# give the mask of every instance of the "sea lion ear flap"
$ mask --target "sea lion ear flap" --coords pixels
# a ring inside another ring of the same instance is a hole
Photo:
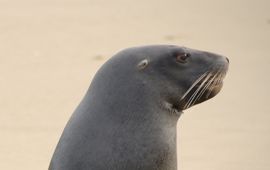
[[[138,68],[141,70],[147,67],[149,63],[147,59],[143,59],[145,60],[141,60],[137,65],[137,69]]]

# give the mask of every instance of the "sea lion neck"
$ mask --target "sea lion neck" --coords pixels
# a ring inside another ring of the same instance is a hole
[[[139,122],[151,122],[150,124],[156,123],[158,124],[161,119],[165,123],[173,124],[172,123],[176,124],[178,118],[176,114],[175,116],[168,107],[164,108],[166,102],[159,93],[153,90],[148,88],[143,82],[137,82],[127,85],[123,83],[119,85],[113,80],[107,85],[111,87],[115,85],[114,91],[108,90],[103,85],[103,89],[99,88],[101,86],[98,81],[98,79],[93,80],[92,84],[87,93],[84,100],[85,106],[82,107],[96,108],[95,109],[100,116],[109,118],[108,121],[120,121],[125,120]],[[88,113],[92,115],[96,113],[95,112]],[[168,118],[168,121],[164,120]],[[164,126],[161,123],[160,126]],[[132,78],[129,79],[132,81]]]

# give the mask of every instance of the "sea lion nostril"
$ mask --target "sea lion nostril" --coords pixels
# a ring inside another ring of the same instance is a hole
[[[229,63],[229,59],[226,57],[225,57],[228,63]]]

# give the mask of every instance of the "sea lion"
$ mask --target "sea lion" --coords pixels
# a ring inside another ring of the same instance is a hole
[[[67,124],[54,153],[49,169],[53,170],[177,170],[176,144],[176,127],[177,121],[183,110],[214,97],[220,90],[222,86],[222,81],[228,69],[228,59],[220,55],[208,52],[170,45],[154,45],[152,46],[146,46],[129,48],[118,53],[106,62],[99,70],[96,74],[86,94]]]

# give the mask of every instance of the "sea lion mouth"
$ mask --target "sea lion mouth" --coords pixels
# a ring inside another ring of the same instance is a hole
[[[194,105],[198,104],[207,100],[213,97],[217,94],[218,94],[221,89],[223,85],[223,80],[226,74],[227,70],[226,68],[222,67],[221,68],[208,71],[207,71],[194,81],[194,82],[181,98],[179,106],[179,110],[184,110]]]

